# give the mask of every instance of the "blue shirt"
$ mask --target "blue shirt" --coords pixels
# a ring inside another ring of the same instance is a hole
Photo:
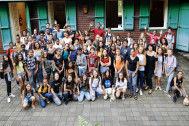
[[[126,47],[122,46],[121,50],[121,54],[124,58],[124,63],[126,60],[130,55],[130,47],[128,46]]]
[[[74,51],[71,51],[70,55],[70,59],[72,62],[76,62],[77,50],[72,50]]]
[[[55,37],[56,39],[59,38],[63,38],[63,31],[60,30],[60,31],[56,33]]]
[[[53,28],[49,28],[50,32],[51,34],[54,29]],[[46,27],[44,30],[44,33],[46,33]]]

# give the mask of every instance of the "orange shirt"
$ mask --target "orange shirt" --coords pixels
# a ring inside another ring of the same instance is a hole
[[[117,70],[120,70],[123,64],[122,65],[123,57],[121,56],[115,56],[115,66]]]

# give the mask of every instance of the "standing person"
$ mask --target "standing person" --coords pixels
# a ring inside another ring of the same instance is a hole
[[[33,30],[33,33],[32,38],[36,38],[37,40],[37,42],[40,38],[40,37],[36,28]]]
[[[16,54],[14,61],[13,65],[14,63],[14,73],[17,81],[19,82],[20,86],[20,96],[22,99],[23,94],[22,96],[22,93],[24,89],[25,73],[26,75],[24,68],[24,63],[23,65],[24,60],[23,55],[21,53],[17,53],[19,54]]]
[[[27,38],[27,34],[25,30],[23,31],[22,32],[22,37],[20,39],[21,42],[24,43],[24,39]]]
[[[42,108],[45,108],[46,104],[46,103],[50,103],[49,100],[50,99],[52,98],[51,87],[48,83],[48,80],[46,79],[43,80],[43,85],[38,89],[38,93],[40,102]]]
[[[186,92],[184,85],[183,72],[182,71],[178,71],[177,74],[176,78],[175,76],[173,80],[174,82],[174,91],[173,102],[176,102],[176,98],[180,96],[188,98],[188,94]]]
[[[139,65],[139,59],[136,55],[135,57],[135,51],[136,50],[132,49],[131,48],[130,53],[131,54],[126,61],[126,65],[125,66],[129,82],[130,92],[130,99],[133,95],[134,93],[134,99],[137,100],[136,92],[137,84],[137,78],[138,74],[136,73],[138,73]]]
[[[144,42],[143,43],[144,48],[146,48],[147,44],[146,37],[145,38],[145,33],[143,31],[140,35],[138,42],[140,46],[140,41]]]
[[[65,67],[67,67],[68,60],[70,53],[70,51],[69,44],[65,44],[65,46],[63,50],[62,54],[61,54],[64,60]]]
[[[76,48],[72,45],[70,45],[70,54],[68,60],[72,61],[75,65],[76,63],[77,53],[77,49],[74,49]]]
[[[105,75],[103,76],[105,76],[102,80],[102,85],[104,93],[104,98],[105,100],[109,98],[107,97],[110,97],[112,93],[112,91],[115,87],[113,80],[112,76],[111,78],[111,74],[110,70],[106,70],[104,73]]]
[[[47,40],[46,40],[44,35],[44,31],[40,31],[40,40],[39,38],[38,43],[40,41],[41,42],[40,45],[43,50],[47,50]]]
[[[87,59],[88,54],[89,56],[88,46],[85,42],[83,49],[83,53],[82,51],[83,54],[86,58]]]
[[[148,50],[146,54],[146,61],[147,63],[145,69],[146,81],[147,87],[146,85],[145,90],[150,89],[148,93],[150,95],[152,92],[152,86],[153,88],[152,82],[152,78],[153,74],[156,74],[157,72],[157,56],[155,52],[154,50],[153,52],[153,45],[149,44],[148,46]]]
[[[53,82],[51,82],[51,92],[53,96],[52,95],[53,101],[54,101],[56,105],[60,106],[62,102],[61,102],[63,98],[62,94],[63,94],[62,80],[61,79],[58,72],[55,72],[53,76]]]
[[[72,31],[71,26],[67,26],[67,29],[68,35],[72,40],[72,42],[74,41],[74,36],[75,38],[74,34],[75,36],[75,32]],[[70,43],[72,44],[73,44],[73,43]]]
[[[161,47],[164,55],[167,56],[168,55],[167,52],[169,48],[168,47],[167,39],[165,38],[162,39]]]
[[[131,35],[131,32],[128,32],[127,35],[127,37],[125,38],[128,42],[128,46],[131,46],[131,41],[135,40],[134,39]]]
[[[114,58],[114,65],[115,73],[115,77],[118,77],[118,73],[119,75],[120,71],[121,73],[124,66],[124,59],[122,55],[121,57],[121,52],[120,48],[117,48],[116,50],[116,54]]]
[[[67,105],[68,103],[68,99],[71,98],[71,100],[76,101],[77,101],[77,95],[76,97],[75,87],[76,87],[74,79],[72,75],[70,74],[69,74],[66,81],[64,81],[64,90],[63,95],[65,99],[65,104]]]
[[[7,87],[7,93],[8,99],[7,97],[7,101],[9,104],[11,100],[10,97],[15,97],[15,95],[11,93],[11,83],[12,77],[11,79],[13,71],[12,64],[10,57],[7,55],[3,55],[3,62],[1,67],[0,65],[0,72],[3,72],[4,75],[2,76],[4,76]]]
[[[60,45],[60,40],[58,39],[56,39],[55,44],[53,46],[54,49],[56,49],[60,48],[62,51],[63,48],[61,44]]]
[[[159,46],[157,53],[158,62],[157,69],[157,73],[155,74],[155,78],[156,86],[155,90],[159,90],[158,89],[161,91],[162,90],[161,85],[161,77],[163,76],[164,72],[164,63],[165,59],[162,48],[160,47]]]
[[[27,53],[28,51],[26,49],[25,44],[22,44],[21,46],[21,50],[22,51],[18,52],[22,54],[24,59],[27,57]]]
[[[58,24],[57,23],[55,27],[57,31],[58,32],[54,33],[55,40],[56,39],[63,39],[63,35],[64,36],[63,34],[65,33],[61,30],[60,29],[60,25]]]
[[[112,43],[111,48],[111,50],[109,54],[110,54],[111,60],[111,67],[110,65],[111,72],[111,74],[114,78],[115,74],[114,61],[116,59],[114,59],[116,54],[116,50],[115,45],[116,44]]]
[[[33,52],[34,54],[33,50],[30,49],[28,52],[28,57],[26,57],[26,59],[24,61],[24,68],[27,74],[29,79],[29,83],[31,84],[34,89],[36,89],[36,75],[38,71],[38,63],[36,57],[33,56]]]
[[[170,87],[172,79],[174,75],[174,73],[177,63],[176,57],[173,55],[173,50],[169,49],[168,51],[168,55],[165,60],[165,67],[164,65],[165,69],[165,74],[167,78],[167,82],[166,91],[164,91],[167,96],[170,97],[171,97],[169,94]]]
[[[64,61],[62,56],[61,55],[61,49],[57,48],[59,49],[56,49],[56,54],[53,58],[53,62],[52,62],[55,69],[55,71],[57,71],[60,76],[59,77],[61,81],[64,75],[64,71],[63,73],[64,67]]]
[[[23,103],[22,108],[24,111],[28,105],[29,101],[32,103],[32,108],[35,109],[36,105],[36,98],[35,89],[28,83],[25,85],[23,99],[22,98]]]
[[[116,92],[116,98],[120,98],[121,95],[122,99],[123,101],[125,98],[127,87],[127,79],[125,78],[124,77],[122,72],[121,71],[118,75],[117,79],[116,80],[116,88],[115,86]],[[121,92],[122,93],[122,97],[121,94]]]
[[[48,61],[52,67],[52,62],[54,55],[55,48],[54,50],[52,41],[50,41],[49,43],[48,50],[47,54],[48,52],[47,57]]]
[[[91,39],[90,38],[87,42],[88,44],[88,48],[87,49],[90,53],[90,50],[93,45],[93,43]]]
[[[111,32],[111,28],[109,27],[108,26],[108,30],[105,35],[105,43],[106,47],[108,44],[108,40],[112,39],[113,35]]]
[[[172,32],[172,27],[168,27],[168,34],[164,37],[167,39],[168,45],[169,50],[170,49],[174,49],[174,43],[175,39],[174,41],[175,38]]]
[[[105,71],[110,69],[111,63],[111,58],[108,53],[106,49],[104,49],[102,54],[100,58],[100,62],[101,66],[100,67],[100,71],[102,75],[106,72]]]
[[[79,71],[79,77],[81,77],[81,75],[85,72],[87,72],[87,62],[86,58],[84,54],[82,54],[82,48],[78,48],[77,54],[78,52],[77,59],[76,60]]]
[[[11,56],[11,54],[14,53],[13,46],[13,42],[10,42],[9,45],[9,49],[7,49],[6,53],[10,58]]]
[[[150,43],[152,43],[152,39],[156,40],[155,41],[155,45],[159,44],[158,43],[158,41],[160,38],[157,34],[157,30],[155,30],[154,29],[153,34],[148,33],[147,31],[147,27],[145,25],[145,32],[150,38]]]
[[[21,45],[24,43],[20,41],[20,36],[18,34],[16,37],[16,42],[17,50],[20,51],[21,51]]]
[[[90,34],[89,31],[85,30],[84,33],[84,41],[86,44],[87,40],[91,39],[90,38]]]
[[[143,95],[142,89],[143,87],[143,80],[144,74],[146,63],[146,59],[145,50],[144,46],[140,46],[138,50],[138,54],[137,55],[139,59],[139,64],[138,77],[138,81],[140,84],[140,87],[139,84],[138,85],[140,88],[140,92],[139,90],[140,95]]]
[[[28,51],[29,50],[30,42],[28,41],[29,37],[32,37],[30,36],[27,38],[24,39],[25,50]],[[23,45],[23,44],[22,43],[22,45]]]
[[[84,72],[80,78],[80,80],[77,86],[78,97],[78,101],[81,102],[83,101],[84,97],[89,101],[91,100],[91,97],[89,91],[89,83],[87,74],[84,74]]]
[[[99,58],[101,57],[104,47],[103,43],[104,42],[100,41],[98,46],[97,49],[97,54]]]
[[[124,58],[124,62],[126,62],[126,60],[130,55],[130,47],[128,45],[128,40],[126,39],[124,40],[123,41],[123,46],[121,48],[121,54]]]
[[[91,54],[88,55],[87,60],[89,72],[90,72],[95,69],[98,71],[99,65],[99,58],[95,53],[95,48],[93,47],[92,46],[90,50]]]
[[[63,39],[63,43],[60,44],[64,46],[64,44],[72,44],[72,38],[70,38],[68,32],[66,32],[64,33],[65,37]]]
[[[47,58],[48,56],[48,55],[47,51],[43,51],[42,55],[42,59],[41,62],[42,68],[43,78],[46,78],[48,81],[49,82],[51,71],[50,67],[50,63],[49,63]]]
[[[49,29],[50,33],[52,33],[54,29],[52,28],[50,28],[50,23],[48,23],[50,22],[46,23],[46,28],[44,30],[44,34],[46,31],[46,29]]]
[[[92,76],[90,77],[89,81],[90,93],[92,102],[93,101],[95,101],[96,97],[96,93],[98,98],[99,96],[100,98],[100,94],[103,94],[103,91],[101,86],[102,82],[101,83],[101,78],[98,74],[98,71],[97,70],[93,70]]]
[[[92,29],[90,28],[94,25],[90,24],[89,29],[90,32],[94,32],[94,39],[95,41],[96,35],[98,35],[102,37],[104,37],[104,24],[102,24],[102,30],[100,27],[100,23],[98,21],[97,26],[97,28]]]

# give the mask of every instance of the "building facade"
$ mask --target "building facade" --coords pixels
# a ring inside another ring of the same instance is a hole
[[[82,32],[85,30],[88,30],[90,24],[94,24],[96,27],[96,23],[99,22],[102,24],[105,24],[105,28],[111,27],[113,35],[120,34],[122,41],[126,36],[128,31],[130,31],[136,42],[139,37],[141,32],[144,32],[144,28],[146,25],[149,31],[150,32],[154,30],[160,31],[161,30],[166,31],[169,26],[173,27],[173,32],[175,36],[175,45],[176,49],[177,49],[189,52],[189,12],[189,0],[56,0],[27,0],[27,2],[23,0],[5,0],[0,2],[0,53],[4,53],[4,51],[9,47],[8,45],[11,41],[15,42],[16,36],[17,34],[21,35],[22,31],[25,30],[29,31],[33,34],[33,29],[37,28],[39,31],[45,28],[47,22],[49,22],[52,28],[55,20],[56,20],[62,29],[65,23],[71,26],[73,31],[78,30]],[[148,36],[146,40],[149,40]]]

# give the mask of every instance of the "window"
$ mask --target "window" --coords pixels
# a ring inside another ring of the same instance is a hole
[[[168,4],[168,0],[151,0],[150,3],[150,20],[149,25],[151,29],[166,28],[167,24],[167,14]]]
[[[113,29],[122,29],[123,27],[123,1],[121,0],[106,0],[106,28],[111,27]]]

